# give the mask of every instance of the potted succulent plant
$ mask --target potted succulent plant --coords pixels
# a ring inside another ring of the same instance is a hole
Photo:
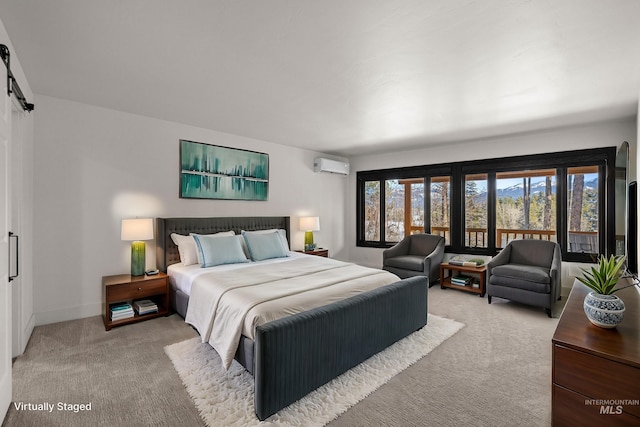
[[[583,307],[587,318],[595,325],[604,328],[614,328],[623,321],[625,309],[624,302],[617,296],[613,294],[622,288],[615,289],[618,282],[625,270],[625,256],[612,256],[608,259],[603,256],[599,256],[597,266],[592,267],[590,271],[585,270],[582,277],[576,278],[592,290],[585,298]]]

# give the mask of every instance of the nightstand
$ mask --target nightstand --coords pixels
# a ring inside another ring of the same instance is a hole
[[[328,249],[325,249],[319,248],[314,250],[308,251],[299,250],[295,252],[298,252],[305,253],[305,254],[318,256],[323,257],[327,257],[328,259]]]
[[[168,276],[162,272],[156,275],[132,276],[128,274],[105,276],[102,279],[103,290],[104,312],[103,317],[105,326],[105,330],[109,331],[113,327],[124,325],[162,316],[169,315],[169,285]],[[149,299],[156,303],[158,307],[158,311],[153,313],[142,315],[135,313],[133,317],[112,321],[110,310],[113,304],[126,302],[131,303],[142,299]]]

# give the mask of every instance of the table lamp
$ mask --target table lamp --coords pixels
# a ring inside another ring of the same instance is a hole
[[[150,240],[154,238],[153,227],[153,222],[151,218],[143,219],[123,219],[121,229],[121,240],[132,241],[131,248],[131,276],[138,276],[144,275],[146,259],[145,254],[145,244],[144,240]]]
[[[316,246],[314,243],[313,231],[319,231],[319,217],[315,216],[316,217],[300,217],[300,230],[305,231],[305,251],[309,251],[314,250]]]

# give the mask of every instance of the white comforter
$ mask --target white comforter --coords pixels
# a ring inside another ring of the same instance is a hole
[[[399,280],[397,276],[385,271],[315,256],[305,256],[277,264],[265,265],[249,265],[245,268],[228,271],[204,273],[197,277],[192,284],[188,308],[185,320],[199,331],[203,342],[208,342],[219,354],[226,369],[230,367],[242,333],[253,340],[256,326],[281,318],[353,296]]]

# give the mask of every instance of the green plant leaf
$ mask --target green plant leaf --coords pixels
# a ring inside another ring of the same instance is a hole
[[[624,271],[624,267],[626,258],[623,256],[617,256],[611,255],[609,259],[603,256],[599,256],[597,267],[592,266],[590,271],[583,270],[583,277],[576,277],[580,282],[584,284],[592,290],[597,293],[606,295],[615,292],[615,287],[619,279]]]

